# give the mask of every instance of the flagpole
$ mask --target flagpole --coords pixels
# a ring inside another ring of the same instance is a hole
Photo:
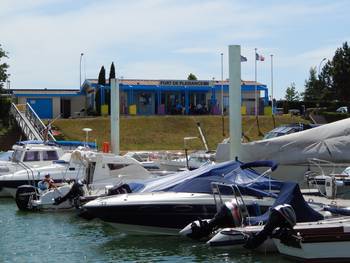
[[[255,48],[255,57],[254,55],[255,63],[255,92],[254,96],[255,100],[255,116],[258,116],[258,108],[257,93],[257,48]]]
[[[272,111],[272,115],[274,115],[274,103],[273,88],[273,54],[269,55],[271,56],[271,103]]]

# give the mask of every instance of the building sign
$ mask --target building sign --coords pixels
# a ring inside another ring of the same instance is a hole
[[[210,81],[206,81],[188,80],[160,80],[160,85],[165,86],[211,86],[211,82]]]

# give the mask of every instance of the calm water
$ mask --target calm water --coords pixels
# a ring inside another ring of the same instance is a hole
[[[290,262],[276,254],[274,255],[253,254],[248,251],[238,255],[228,249],[217,249],[209,248],[202,244],[179,237],[136,237],[123,234],[101,221],[88,221],[79,218],[73,213],[68,212],[46,213],[26,213],[18,211],[13,199],[0,199],[0,262],[184,262],[260,262]]]

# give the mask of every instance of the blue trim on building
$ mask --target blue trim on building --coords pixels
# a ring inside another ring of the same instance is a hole
[[[40,94],[32,93],[28,93],[26,94],[14,94],[15,97],[29,97],[27,96],[36,97],[72,97],[84,95],[80,93],[76,94]]]

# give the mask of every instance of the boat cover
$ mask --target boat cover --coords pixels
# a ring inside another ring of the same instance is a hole
[[[323,215],[322,215],[310,207],[308,203],[304,199],[301,192],[298,184],[293,182],[284,182],[279,194],[274,203],[272,207],[275,207],[279,205],[288,204],[292,206],[295,212],[296,216],[297,222],[311,222],[320,220],[324,219]],[[260,216],[256,217],[251,217],[247,219],[247,223],[251,225],[255,225],[267,222],[270,212],[269,210]]]
[[[229,184],[237,184],[242,194],[252,195],[260,197],[269,196],[275,196],[277,195],[266,190],[279,190],[282,185],[281,181],[271,180],[268,177],[262,176],[254,170],[249,168],[250,167],[264,166],[275,167],[277,165],[273,162],[254,162],[249,164],[248,166],[239,161],[229,161],[224,163],[214,164],[209,164],[192,171],[186,171],[168,175],[155,180],[149,181],[143,184],[129,184],[133,192],[149,192],[162,191],[183,192],[206,193],[212,193],[211,183],[214,182]],[[245,170],[240,167],[247,167]]]
[[[350,118],[338,121],[303,131],[274,138],[246,143],[242,143],[242,146],[240,159],[247,162],[254,160],[274,160],[281,165],[290,164],[295,164],[308,163],[308,159],[312,158],[316,158],[333,162],[339,163],[341,162],[346,163],[350,162]],[[225,161],[229,159],[229,143],[223,143],[218,145],[216,157],[216,161]]]
[[[28,140],[26,141],[20,141],[15,144],[19,145],[36,144],[44,144],[54,146],[69,147],[73,147],[75,148],[81,146],[86,146],[86,144],[89,148],[93,148],[93,149],[97,148],[97,146],[95,142],[88,142],[88,143],[80,141],[48,141],[46,142],[38,140]]]

